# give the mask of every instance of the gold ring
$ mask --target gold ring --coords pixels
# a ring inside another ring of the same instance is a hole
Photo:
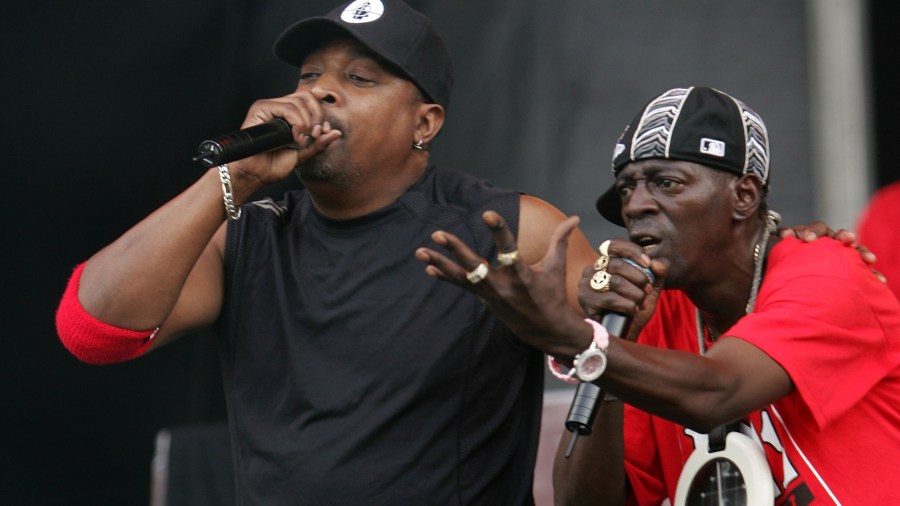
[[[518,250],[514,250],[507,253],[498,253],[497,258],[499,264],[505,266],[510,266],[516,263],[519,258],[519,254]]]
[[[604,242],[599,245],[598,249],[601,256],[609,256],[608,249],[610,245],[611,241],[609,240],[605,240]]]
[[[608,266],[610,258],[609,256],[603,255],[598,258],[593,265],[594,271],[605,271]]]
[[[609,290],[610,288],[611,275],[605,271],[596,271],[590,280],[590,285],[592,289],[598,292],[604,292]]]
[[[466,276],[469,282],[473,284],[476,284],[480,282],[487,276],[489,271],[486,263],[481,263],[474,269],[466,273]]]

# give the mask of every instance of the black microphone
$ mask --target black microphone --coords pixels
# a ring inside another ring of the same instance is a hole
[[[274,118],[269,121],[255,126],[218,136],[202,142],[198,148],[198,154],[191,160],[195,162],[199,161],[209,168],[275,149],[291,146],[294,142],[291,132],[291,126],[284,119]]]
[[[573,434],[564,457],[568,459],[574,449],[575,443],[580,435],[586,436],[592,434],[592,427],[596,414],[596,405],[603,395],[603,389],[591,382],[580,382],[577,388],[564,426]],[[630,323],[630,318],[620,313],[610,312],[603,316],[601,324],[610,335],[624,337]],[[650,270],[639,265],[630,259],[624,258],[625,261],[640,269],[647,276],[651,283],[656,279]]]

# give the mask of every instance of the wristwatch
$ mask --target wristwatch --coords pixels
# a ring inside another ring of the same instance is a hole
[[[604,373],[607,366],[607,354],[609,343],[609,335],[605,328],[600,324],[590,319],[585,320],[591,324],[594,330],[593,338],[591,344],[586,350],[579,354],[574,358],[573,365],[576,377],[583,382],[591,382],[597,379]]]

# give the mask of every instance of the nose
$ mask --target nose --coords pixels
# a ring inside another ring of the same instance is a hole
[[[320,102],[328,104],[336,104],[338,101],[338,96],[334,89],[318,79],[310,91]]]
[[[332,91],[324,89],[319,87],[315,87],[312,91],[313,95],[321,102],[329,104],[335,104],[337,101],[336,95]]]
[[[308,85],[309,90],[321,103],[328,104],[337,104],[340,100],[339,89],[334,77],[328,72],[324,72]]]
[[[647,181],[636,181],[634,188],[626,196],[622,197],[622,209],[623,215],[631,219],[636,219],[650,214],[654,214],[659,211],[658,203],[653,196],[648,186]]]

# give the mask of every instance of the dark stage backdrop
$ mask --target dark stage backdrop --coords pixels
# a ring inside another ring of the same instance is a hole
[[[77,362],[58,344],[53,323],[55,307],[72,268],[195,180],[203,170],[189,161],[201,139],[237,128],[253,99],[285,94],[294,88],[294,71],[273,58],[270,47],[277,33],[299,17],[326,12],[333,2],[266,0],[166,0],[119,2],[97,0],[80,2],[6,2],[0,10],[0,99],[2,106],[4,296],[0,364],[3,403],[0,412],[0,502],[7,504],[147,504],[154,434],[162,427],[222,418],[223,408],[213,337],[203,333],[131,363],[98,368]],[[773,140],[773,204],[791,224],[811,219],[806,56],[803,2],[775,0],[703,1],[419,1],[411,3],[431,15],[453,53],[457,80],[446,126],[433,148],[434,159],[545,198],[567,213],[582,215],[586,232],[594,244],[621,231],[602,222],[593,209],[594,198],[612,182],[608,169],[613,143],[637,106],[664,88],[694,84],[714,86],[742,98],[766,118]],[[297,185],[291,180],[271,193]]]

